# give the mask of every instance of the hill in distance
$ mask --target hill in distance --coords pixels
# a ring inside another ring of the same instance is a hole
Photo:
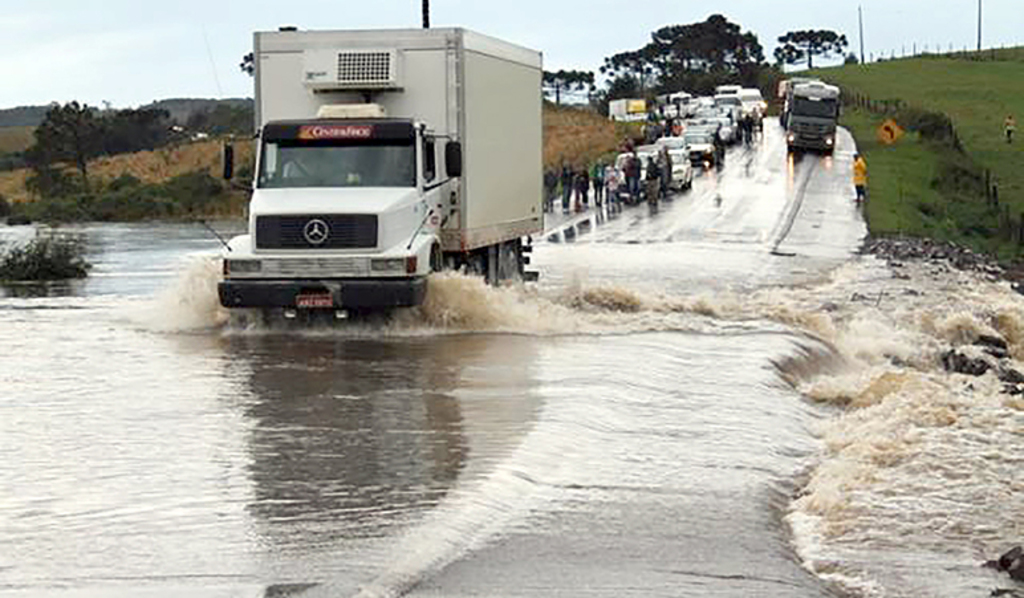
[[[219,105],[226,105],[235,108],[251,108],[254,100],[247,98],[207,99],[199,98],[175,98],[157,101],[138,108],[147,109],[153,108],[167,110],[175,122],[183,124],[187,121],[190,115],[196,112],[211,110]],[[41,123],[50,107],[48,104],[43,106],[24,106],[6,109],[0,109],[0,128],[15,127],[36,127]]]

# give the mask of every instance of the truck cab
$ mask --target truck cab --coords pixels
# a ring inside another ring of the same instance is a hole
[[[437,207],[452,189],[459,166],[438,155],[442,139],[424,125],[408,119],[386,118],[378,105],[325,106],[318,120],[269,121],[261,131],[253,195],[250,203],[249,234],[232,239],[224,264],[225,281],[219,287],[222,303],[230,307],[269,308],[293,305],[297,308],[381,309],[417,305],[423,301],[428,273],[441,268],[441,251],[438,236],[441,220]]]
[[[787,121],[787,142],[790,152],[799,149],[809,149],[823,151],[830,154],[834,151],[838,118],[840,114],[840,90],[836,87],[817,81],[795,84],[790,93]]]

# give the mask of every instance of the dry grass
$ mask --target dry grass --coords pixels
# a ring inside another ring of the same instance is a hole
[[[24,185],[28,172],[27,170],[20,170],[5,172],[0,172],[0,195],[9,200],[16,201],[25,201],[29,196]]]
[[[564,160],[576,168],[585,166],[615,150],[621,145],[623,140],[633,132],[591,111],[578,108],[545,106],[543,115],[544,135],[543,161],[545,168],[559,168]]]
[[[215,177],[220,177],[222,165],[221,154],[222,140],[208,140],[147,151],[100,158],[91,162],[89,166],[90,179],[108,181],[125,174],[133,176],[146,183],[159,183],[179,175],[194,171],[205,170]],[[28,175],[27,169],[0,173],[0,195],[14,201],[23,201],[31,198],[23,185]],[[251,162],[254,154],[254,143],[250,140],[234,141],[236,170],[243,165]]]
[[[204,170],[209,172],[212,176],[219,177],[221,172],[221,140],[208,140],[147,151],[101,158],[90,163],[90,176],[105,180],[110,180],[126,174],[133,176],[146,183],[159,183],[176,176],[190,172]],[[236,168],[253,159],[253,142],[249,140],[234,142]]]
[[[15,127],[0,127],[0,153],[8,153],[24,151],[34,143],[34,138],[33,134],[35,127],[27,126],[19,126]]]

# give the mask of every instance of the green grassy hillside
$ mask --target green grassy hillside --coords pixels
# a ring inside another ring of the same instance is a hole
[[[925,57],[818,70],[813,74],[877,101],[898,99],[912,106],[949,115],[956,128],[965,156],[910,134],[895,148],[888,148],[876,142],[874,130],[885,117],[858,110],[848,110],[843,123],[850,127],[868,159],[871,172],[872,197],[887,205],[871,205],[872,231],[922,233],[966,242],[1004,254],[1016,253],[1005,240],[985,239],[984,228],[993,226],[979,221],[987,218],[983,189],[979,199],[949,170],[961,165],[980,171],[989,168],[999,183],[1000,209],[1018,217],[1024,209],[1024,136],[1008,146],[1003,135],[1003,120],[1011,113],[1018,119],[1018,137],[1024,132],[1024,53],[1020,48],[962,58]],[[971,205],[973,199],[982,205]]]

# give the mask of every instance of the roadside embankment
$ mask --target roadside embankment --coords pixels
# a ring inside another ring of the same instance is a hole
[[[545,105],[544,110],[544,138],[543,161],[545,169],[558,169],[564,163],[568,163],[571,167],[580,168],[588,166],[600,158],[605,158],[616,150],[624,138],[636,136],[640,126],[614,122],[592,110],[582,107]]]
[[[866,214],[872,235],[913,235],[953,241],[998,256],[1005,264],[1024,256],[1024,172],[1018,167],[1024,152],[1019,140],[1007,144],[1002,123],[1008,114],[1024,115],[1024,97],[1019,92],[1019,82],[1024,76],[1024,63],[1009,53],[1006,60],[975,61],[968,58],[927,57],[819,70],[813,74],[842,87],[847,107],[841,122],[850,129],[868,163],[870,197]],[[878,139],[878,127],[890,118],[907,131],[894,145],[886,145]]]

